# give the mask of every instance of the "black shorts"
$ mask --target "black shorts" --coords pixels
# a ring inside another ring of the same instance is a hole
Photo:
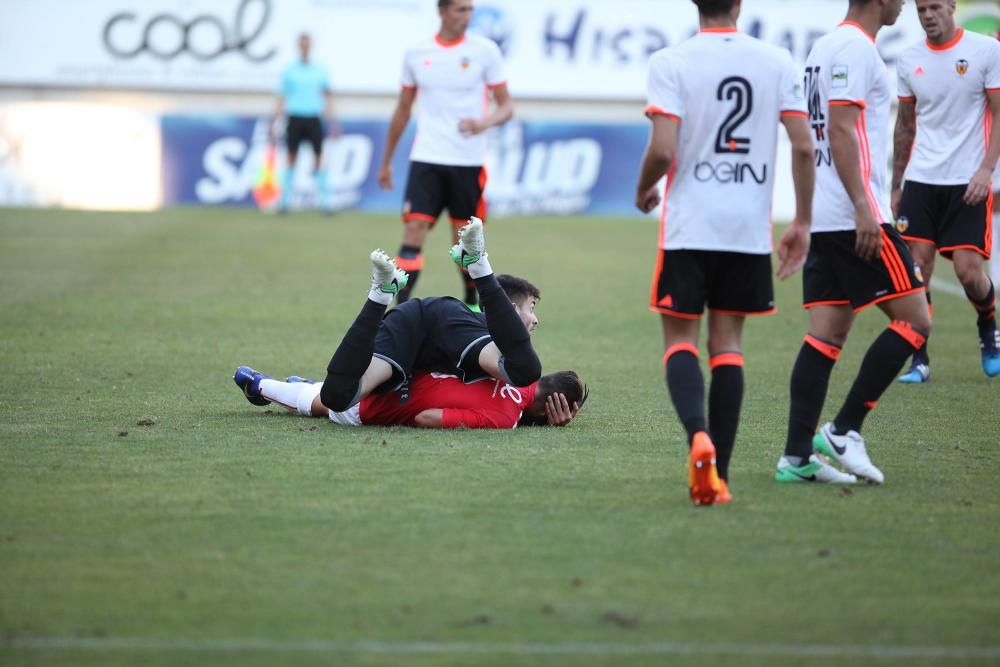
[[[324,128],[319,116],[288,116],[286,131],[286,144],[290,152],[297,153],[300,146],[304,142],[310,144],[317,157],[321,155],[324,136]]]
[[[411,161],[408,177],[402,215],[403,221],[424,220],[434,224],[446,208],[453,224],[464,224],[471,215],[486,220],[486,202],[483,196],[486,183],[486,169],[480,166],[451,166]]]
[[[870,260],[862,260],[855,252],[856,234],[855,230],[813,233],[803,275],[803,302],[805,308],[823,305],[849,305],[857,311],[879,302],[924,290],[923,283],[916,273],[913,260],[905,241],[890,224],[882,224],[883,247],[880,257]]]
[[[971,206],[962,201],[967,185],[934,185],[906,180],[899,206],[898,231],[907,242],[931,243],[948,259],[955,249],[966,249],[975,251],[989,259],[992,245],[992,193],[982,202]]]
[[[772,279],[770,255],[763,255],[721,251],[693,250],[666,250],[660,249],[651,292],[650,310],[686,319],[698,319],[707,305],[710,310],[728,314],[745,315],[762,315],[776,312]]]
[[[375,340],[374,355],[388,362],[394,369],[393,378],[376,389],[376,394],[397,390],[415,370],[454,374],[467,383],[486,378],[478,363],[479,352],[492,340],[483,314],[473,312],[462,302],[451,297],[428,297],[408,300],[388,312],[379,327]]]

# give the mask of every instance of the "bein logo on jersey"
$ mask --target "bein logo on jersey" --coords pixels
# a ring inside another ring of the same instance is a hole
[[[955,70],[960,76],[964,76],[967,72],[969,67],[969,63],[966,59],[961,59],[955,62]]]
[[[697,163],[694,169],[694,178],[700,182],[714,181],[725,184],[729,183],[740,184],[752,181],[759,185],[764,185],[767,180],[767,164],[759,165],[759,172],[749,163],[724,161],[712,163],[707,161]]]

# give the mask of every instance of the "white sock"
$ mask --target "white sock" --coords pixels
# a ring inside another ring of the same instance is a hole
[[[488,256],[486,252],[483,252],[479,260],[471,264],[467,268],[468,272],[471,278],[475,279],[487,276],[493,273],[493,271],[488,260]]]
[[[271,379],[262,379],[259,386],[262,395],[266,398],[304,416],[312,416],[311,409],[312,401],[319,392],[322,384],[292,383]]]

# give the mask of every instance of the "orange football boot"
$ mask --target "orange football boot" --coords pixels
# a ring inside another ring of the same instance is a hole
[[[702,431],[695,434],[693,438],[689,455],[689,485],[691,501],[696,505],[710,505],[714,504],[723,487],[716,468],[716,450],[708,434]]]
[[[732,495],[728,488],[726,480],[720,478],[720,490],[717,494],[715,500],[715,504],[724,504],[729,503],[732,499]]]

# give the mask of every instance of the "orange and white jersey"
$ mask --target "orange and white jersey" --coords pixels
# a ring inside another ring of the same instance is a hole
[[[506,83],[501,52],[495,43],[478,35],[468,34],[455,42],[442,42],[436,36],[406,51],[401,84],[406,88],[416,88],[418,108],[416,134],[410,157],[414,161],[453,166],[481,166],[486,157],[486,134],[463,136],[458,129],[462,118],[481,118],[485,116],[488,103],[487,89]]]
[[[663,114],[680,122],[677,151],[667,179],[661,222],[660,247],[668,250],[681,249],[729,251],[756,254],[770,254],[772,245],[771,214],[778,132],[781,114],[806,115],[801,75],[788,51],[731,29],[703,30],[686,41],[655,53],[649,60],[646,115]]]
[[[990,131],[990,114],[986,91],[1000,92],[1000,43],[996,39],[959,28],[955,37],[945,45],[937,46],[925,40],[903,51],[897,63],[899,99],[914,101],[916,112],[916,137],[905,175],[906,180],[938,185],[963,185],[968,183],[984,158]]]
[[[878,222],[889,222],[891,218],[887,192],[888,166],[889,116],[892,99],[887,67],[877,51],[874,40],[855,23],[845,22],[816,41],[807,59],[805,79],[810,121],[813,132],[817,161],[812,232],[855,230],[855,209],[833,163],[828,134],[829,107],[833,105],[855,105],[861,108],[854,130],[859,152],[857,158],[871,212]]]

